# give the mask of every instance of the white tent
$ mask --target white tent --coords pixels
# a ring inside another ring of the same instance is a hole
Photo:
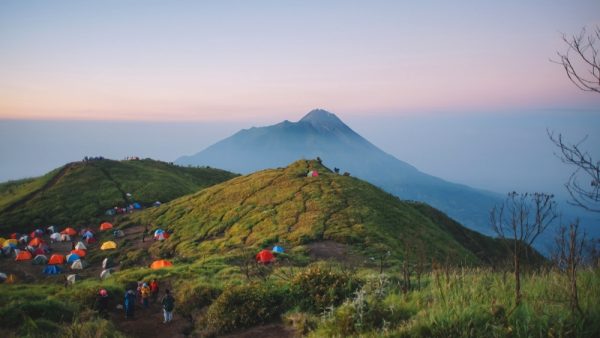
[[[70,241],[71,239],[71,237],[67,234],[61,234],[61,241]]]
[[[51,239],[55,241],[61,241],[61,234],[56,232],[50,235],[50,239]]]
[[[81,259],[77,259],[79,260],[75,260],[71,265],[71,269],[77,270],[81,270],[87,266]]]
[[[75,247],[75,249],[80,250],[87,250],[87,248],[83,242],[79,241]]]
[[[72,274],[67,276],[67,281],[71,284],[75,284],[75,282],[81,279],[77,274]]]
[[[46,228],[48,229],[47,230],[51,233],[55,233],[56,231],[55,226],[50,226]]]
[[[105,279],[111,276],[112,272],[111,269],[106,269],[101,272],[100,277],[101,279]]]

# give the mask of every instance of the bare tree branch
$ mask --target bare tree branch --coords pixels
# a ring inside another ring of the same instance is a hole
[[[546,130],[551,141],[559,148],[561,153],[557,155],[564,163],[575,166],[575,170],[569,178],[565,186],[571,197],[570,204],[581,207],[589,211],[600,212],[600,162],[594,161],[589,153],[580,149],[581,144],[586,140],[586,137],[576,144],[568,144],[564,142],[561,134],[555,135],[552,131]]]
[[[581,90],[586,91],[600,93],[600,60],[599,56],[600,44],[600,26],[596,26],[593,32],[588,33],[585,27],[579,34],[568,37],[567,35],[563,34],[562,38],[568,49],[564,52],[557,52],[558,60],[550,60],[553,62],[562,65],[570,81]]]

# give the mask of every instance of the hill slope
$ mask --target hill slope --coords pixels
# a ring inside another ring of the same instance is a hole
[[[228,253],[248,247],[259,248],[279,243],[290,249],[312,242],[331,241],[349,245],[362,254],[373,256],[390,251],[393,258],[401,258],[407,254],[413,255],[421,249],[425,257],[458,262],[478,263],[484,260],[498,258],[505,254],[499,242],[464,228],[436,210],[418,203],[402,201],[370,184],[356,178],[334,174],[316,161],[300,160],[285,168],[265,170],[233,179],[163,205],[131,216],[133,223],[151,224],[169,229],[175,232],[170,239],[161,244],[161,251],[166,255],[175,255],[181,258],[196,258],[207,254]],[[313,169],[319,170],[319,177],[306,177],[307,172]]]
[[[414,167],[384,152],[355,132],[333,114],[322,110],[313,110],[297,122],[286,121],[271,126],[242,130],[194,155],[182,157],[175,162],[182,164],[209,165],[243,173],[286,165],[299,158],[322,158],[324,163],[331,168],[338,167],[387,191],[403,199],[421,201],[438,208],[468,227],[484,233],[489,233],[489,210],[503,198],[496,194],[445,181],[439,178],[421,172]]]
[[[92,161],[70,163],[41,177],[0,184],[0,226],[4,229],[17,229],[27,225],[70,224],[97,221],[107,209],[117,206],[125,206],[136,201],[143,205],[149,205],[156,201],[164,202],[196,191],[200,189],[232,178],[236,175],[222,170],[207,168],[186,168],[172,165],[162,162],[147,159],[130,161],[96,160]]]

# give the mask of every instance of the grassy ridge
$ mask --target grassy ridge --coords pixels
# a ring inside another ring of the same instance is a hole
[[[135,201],[147,206],[157,200],[164,202],[196,191],[203,188],[236,177],[231,172],[208,168],[187,168],[147,159],[148,160],[126,161],[100,160],[96,161],[70,163],[43,176],[38,178],[0,184],[0,224],[5,230],[18,229],[24,226],[55,224],[75,224],[99,221],[106,210],[115,206],[124,206]],[[128,198],[125,193],[131,193],[132,197]]]
[[[434,209],[403,201],[359,179],[335,174],[315,161],[296,161],[286,168],[266,170],[234,179],[173,201],[165,205],[131,216],[134,223],[151,224],[175,231],[172,239],[163,244],[162,252],[185,258],[193,258],[208,254],[234,253],[241,248],[261,248],[278,243],[292,248],[316,241],[328,240],[351,245],[364,255],[377,256],[390,250],[393,259],[402,260],[409,246],[411,251],[419,247],[427,258],[472,264],[482,263],[479,257],[485,255],[495,257],[504,252],[499,242],[467,230]],[[486,245],[475,248],[462,242],[464,238],[458,235],[469,232],[471,243],[484,239]],[[306,173],[313,169],[318,170],[320,177],[306,177]]]

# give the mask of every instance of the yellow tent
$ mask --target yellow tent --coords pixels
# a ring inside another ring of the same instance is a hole
[[[106,250],[115,249],[117,248],[117,244],[113,241],[106,241],[108,242],[104,242],[101,246],[101,250]]]
[[[0,237],[0,244],[3,244],[6,239],[2,237]]]

